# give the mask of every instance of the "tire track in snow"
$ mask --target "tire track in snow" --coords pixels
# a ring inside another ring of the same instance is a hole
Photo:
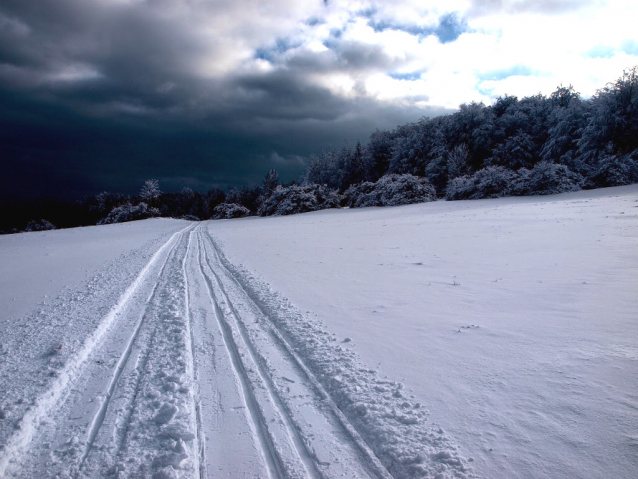
[[[105,393],[104,398],[97,413],[92,420],[88,433],[87,443],[79,465],[79,470],[81,471],[88,455],[92,448],[96,437],[104,421],[105,416],[112,397],[123,371],[127,364],[132,352],[133,346],[137,339],[140,331],[147,318],[148,307],[154,299],[159,285],[159,279],[163,274],[170,259],[174,253],[180,240],[176,240],[167,255],[157,276],[156,281],[148,298],[147,298],[144,310],[117,363],[111,380]],[[157,327],[156,325],[151,334],[150,340],[142,355],[142,361],[137,369],[140,371],[136,382],[136,386],[128,408],[126,408],[126,413],[123,431],[119,435],[117,451],[118,454],[124,442],[128,430],[128,426],[137,395],[142,373],[148,359]],[[183,230],[177,233],[181,237],[185,230]]]
[[[0,459],[0,477],[5,477],[10,462],[19,462],[32,440],[36,431],[43,420],[65,395],[76,378],[82,373],[82,369],[87,360],[119,317],[121,311],[123,311],[140,285],[145,281],[149,272],[164,252],[172,243],[176,243],[175,238],[182,235],[187,229],[194,228],[192,224],[175,233],[159,248],[140,272],[133,282],[120,297],[117,303],[102,320],[97,328],[84,342],[81,348],[75,356],[67,362],[55,381],[49,389],[35,400],[33,406],[27,410],[20,422],[20,427],[8,438]]]
[[[219,249],[208,231],[205,232],[213,249],[217,265],[242,293],[251,300],[263,318],[267,320],[270,332],[277,341],[302,372],[306,379],[312,386],[318,395],[328,407],[343,429],[345,434],[356,446],[371,476],[376,477],[391,478],[392,476],[374,453],[371,448],[365,441],[339,408],[325,389],[283,336],[275,324],[253,299],[249,293],[223,263]]]

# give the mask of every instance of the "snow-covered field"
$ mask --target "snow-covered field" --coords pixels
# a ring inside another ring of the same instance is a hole
[[[554,196],[436,203],[377,209],[333,210],[293,216],[192,223],[173,219],[0,237],[0,334],[0,477],[374,477],[633,478],[638,476],[638,191],[637,185]]]

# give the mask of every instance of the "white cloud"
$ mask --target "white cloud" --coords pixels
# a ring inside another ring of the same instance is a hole
[[[94,67],[90,65],[81,63],[71,64],[65,65],[59,69],[50,73],[46,77],[48,80],[62,82],[73,82],[91,80],[97,79],[102,77],[102,74]]]
[[[495,97],[506,93],[521,96],[543,93],[548,95],[560,84],[573,84],[584,96],[589,96],[608,81],[612,81],[637,60],[623,51],[621,47],[638,38],[634,23],[638,10],[631,1],[595,2],[564,2],[547,0],[537,3],[518,1],[492,2],[454,2],[461,16],[476,10],[476,3],[482,3],[482,15],[468,18],[469,31],[453,42],[442,44],[433,36],[421,39],[404,31],[393,29],[374,31],[363,17],[356,19],[345,27],[343,38],[380,46],[387,55],[404,60],[399,72],[423,72],[412,81],[389,78],[390,72],[370,72],[364,80],[366,93],[382,100],[409,101],[410,96],[427,95],[430,99],[419,104],[453,108],[464,102],[477,101],[491,102]],[[377,7],[375,18],[415,25],[431,25],[433,17],[445,13],[426,2],[395,2]],[[531,73],[487,80],[480,78],[487,72],[511,68],[518,65],[527,66]],[[609,45],[614,54],[608,58],[592,58],[585,53],[600,44]],[[335,91],[354,96],[355,81],[347,82],[340,71]]]

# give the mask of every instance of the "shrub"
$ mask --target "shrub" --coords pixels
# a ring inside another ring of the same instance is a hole
[[[511,195],[514,181],[517,177],[516,173],[511,170],[501,166],[489,166],[478,171],[470,176],[464,176],[456,178],[448,182],[446,193],[446,200],[452,200],[495,198]]]
[[[606,155],[600,160],[589,176],[589,180],[593,183],[594,187],[601,187],[620,186],[638,182],[638,149],[632,153],[625,155]]]
[[[557,193],[582,190],[584,183],[584,179],[580,174],[573,172],[565,165],[551,163],[546,161],[542,161],[535,165],[533,169],[529,170],[523,168],[518,171],[519,176],[516,180],[513,186],[513,194],[523,196],[559,194]]]
[[[426,178],[421,178],[408,174],[400,175],[396,174],[382,176],[376,183],[366,182],[350,187],[344,194],[346,204],[351,207],[386,206],[392,206],[408,204],[428,202],[436,199],[436,191]]]
[[[246,207],[233,203],[223,203],[214,208],[213,213],[212,219],[227,219],[238,218],[247,216],[250,212]]]
[[[259,216],[282,215],[287,215],[307,212],[339,207],[341,198],[337,191],[329,189],[325,186],[314,184],[302,185],[304,186],[294,185],[287,187],[279,186],[275,188],[270,197],[263,202],[258,211]]]
[[[108,216],[99,221],[98,224],[108,224],[119,223],[143,219],[158,216],[160,213],[158,209],[149,207],[146,203],[142,202],[137,205],[132,205],[128,203],[116,207],[112,209]]]
[[[27,232],[53,230],[57,229],[56,226],[51,223],[45,219],[38,220],[33,220],[29,221],[24,231]]]

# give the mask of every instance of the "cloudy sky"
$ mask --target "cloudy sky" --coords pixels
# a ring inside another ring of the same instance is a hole
[[[326,146],[361,140],[364,144],[375,128],[386,129],[427,116],[446,113],[471,100],[488,104],[500,95],[550,94],[559,84],[572,84],[585,97],[622,74],[623,69],[638,64],[638,8],[633,0],[429,0],[361,1],[312,0],[2,0],[0,7],[0,159],[2,168],[0,196],[29,197],[48,194],[70,198],[104,189],[135,193],[145,178],[158,178],[164,190],[255,184],[271,168],[277,168],[287,180],[298,175],[308,155]]]

